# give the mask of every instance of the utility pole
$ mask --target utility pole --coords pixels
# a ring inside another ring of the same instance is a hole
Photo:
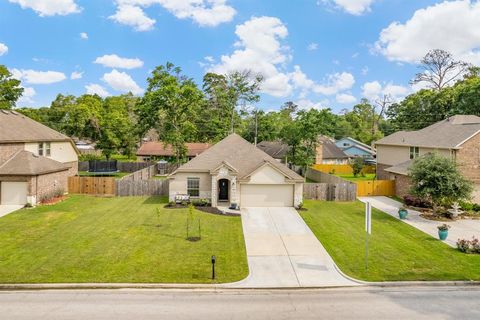
[[[257,146],[258,129],[258,121],[257,117],[258,113],[258,110],[255,110],[255,132],[254,145]]]

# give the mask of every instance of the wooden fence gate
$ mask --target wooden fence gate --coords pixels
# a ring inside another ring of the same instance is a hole
[[[395,180],[372,180],[370,181],[356,181],[357,187],[357,196],[395,196]]]

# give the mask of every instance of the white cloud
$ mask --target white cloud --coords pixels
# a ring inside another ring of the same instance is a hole
[[[383,85],[378,81],[374,81],[370,82],[366,82],[362,87],[362,96],[372,101],[380,99],[384,95],[390,95],[393,100],[398,101],[402,99],[416,90],[411,87],[402,86],[400,85],[396,85],[392,83],[388,83]]]
[[[110,93],[102,86],[98,84],[94,84],[92,83],[85,86],[86,92],[88,94],[94,95],[95,94],[99,95],[101,97],[105,97],[110,95]]]
[[[147,31],[153,29],[156,20],[149,18],[141,8],[137,6],[127,5],[119,5],[115,14],[108,18],[115,21],[115,22],[133,27],[137,31]]]
[[[121,92],[126,93],[130,92],[136,95],[143,93],[143,89],[139,87],[135,81],[131,77],[131,76],[124,72],[120,72],[115,69],[109,73],[105,73],[101,79],[108,84],[112,88],[117,91]]]
[[[47,16],[62,15],[66,15],[75,13],[79,13],[82,9],[72,0],[9,0],[9,2],[18,4],[24,9],[28,8],[33,10],[42,17]]]
[[[0,44],[0,56],[1,56],[7,53],[8,52],[8,48],[5,44],[1,43]]]
[[[83,72],[79,72],[75,71],[71,73],[70,78],[71,80],[75,80],[80,79],[83,77]]]
[[[103,66],[112,68],[133,69],[142,67],[144,63],[143,61],[137,58],[122,58],[115,54],[110,54],[112,55],[106,55],[99,57],[98,56],[94,62],[94,63],[103,65]]]
[[[382,31],[379,39],[375,45],[375,50],[393,61],[416,63],[429,51],[433,49],[442,49],[450,52],[457,58],[476,64],[480,64],[480,2],[476,1],[463,0],[459,1],[446,1],[423,9],[417,10],[409,20],[403,24],[395,21]]]
[[[236,44],[237,49],[230,55],[222,55],[219,63],[210,67],[210,71],[221,73],[226,73],[230,71],[249,69],[264,76],[264,82],[262,85],[262,91],[273,96],[282,97],[288,96],[292,90],[292,86],[288,75],[281,71],[282,66],[290,59],[285,46],[282,46],[281,41],[287,37],[288,31],[284,24],[278,18],[262,16],[264,17],[254,17],[242,24],[237,26],[235,32],[239,39]]]
[[[19,103],[24,104],[33,104],[34,102],[33,98],[36,94],[36,92],[34,88],[30,87],[23,87],[24,90],[21,97],[19,99]]]
[[[329,5],[334,5],[350,14],[355,15],[361,15],[371,10],[370,8],[375,0],[323,0],[316,3],[321,4],[321,3]]]
[[[319,45],[316,43],[310,43],[307,47],[308,50],[310,51],[314,51],[318,49]]]
[[[180,19],[191,19],[201,26],[216,26],[222,23],[231,21],[236,13],[235,9],[227,4],[227,0],[136,0],[116,0],[118,6],[116,14],[110,17],[112,19],[120,23],[132,26],[138,31],[146,31],[152,29],[156,21],[148,17],[144,11],[143,8],[158,4]]]
[[[328,100],[326,101],[315,102],[311,100],[307,99],[302,99],[294,102],[298,105],[300,109],[306,110],[313,109],[321,109],[325,107],[328,103]]]
[[[364,66],[361,70],[361,74],[365,76],[366,75],[369,73],[369,69],[368,66]]]
[[[356,102],[357,101],[356,97],[355,97],[352,95],[344,93],[342,93],[336,95],[336,101],[341,104],[352,104]]]
[[[354,76],[350,73],[346,72],[341,72],[343,73],[338,73],[332,74],[328,76],[326,85],[315,85],[313,89],[314,92],[326,95],[333,95],[339,93],[340,91],[347,90],[353,87],[355,80]]]
[[[54,71],[39,71],[28,69],[30,70],[18,69],[12,69],[11,72],[14,78],[15,78],[30,84],[50,84],[60,82],[66,79],[65,73]]]
[[[89,38],[88,34],[85,32],[81,32],[80,34],[80,38],[84,40],[88,40]]]

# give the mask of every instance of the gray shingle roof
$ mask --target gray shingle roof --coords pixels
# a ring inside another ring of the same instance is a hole
[[[0,175],[25,175],[27,176],[38,175],[68,170],[69,166],[54,160],[41,156],[37,156],[30,152],[22,150],[17,153],[13,156],[10,159],[0,166]]]
[[[397,174],[404,175],[408,175],[408,170],[411,165],[412,165],[413,161],[414,160],[408,160],[408,161],[401,163],[391,167],[386,168],[385,171]]]
[[[14,111],[0,110],[0,143],[28,142],[49,141],[71,141],[70,138],[50,128],[19,113]]]
[[[447,148],[447,149],[460,147],[463,142],[480,132],[480,117],[472,115],[457,115],[436,123],[423,129],[416,131],[400,131],[383,138],[376,142],[377,145],[389,145],[414,146],[436,148]]]
[[[259,143],[258,142],[257,147],[272,157],[276,159],[284,159],[287,154],[289,150],[289,145],[285,144],[280,141],[263,141]]]
[[[325,159],[345,159],[349,158],[349,156],[343,152],[343,150],[338,147],[333,140],[329,138],[324,136],[320,136],[318,139],[318,142],[323,145],[323,153],[322,158]]]
[[[244,139],[236,134],[231,134],[176,170],[176,172],[209,172],[215,170],[222,162],[226,162],[237,170],[237,174],[239,179],[245,178],[258,168],[267,162],[292,179],[302,181],[305,179],[296,173]]]

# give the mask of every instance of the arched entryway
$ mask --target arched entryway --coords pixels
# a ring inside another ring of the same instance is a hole
[[[230,183],[228,179],[219,179],[218,182],[218,201],[223,201],[228,202],[229,200],[229,187]]]

